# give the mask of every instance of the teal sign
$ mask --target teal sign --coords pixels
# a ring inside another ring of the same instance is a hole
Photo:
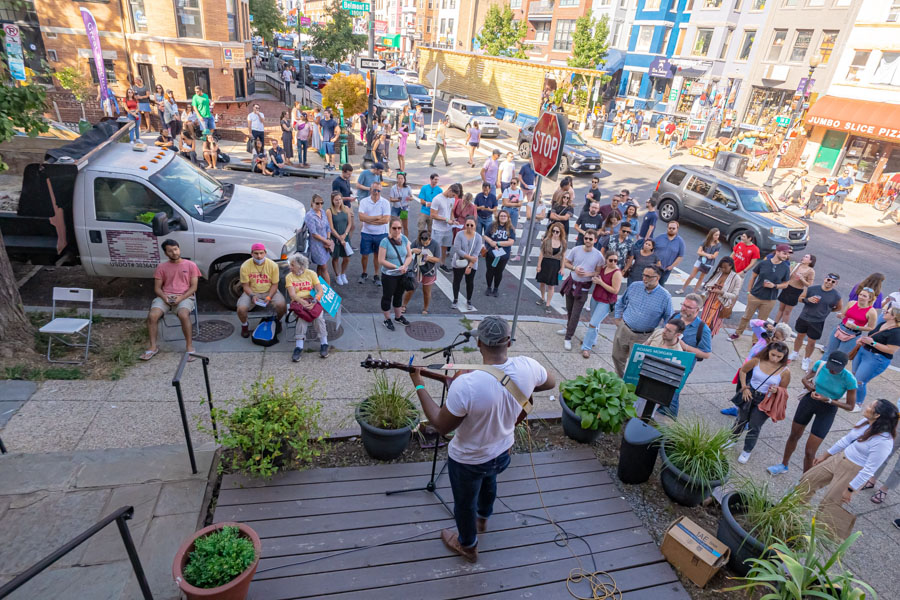
[[[788,116],[776,116],[775,121],[779,127],[788,127],[792,119]]]
[[[685,367],[685,371],[682,379],[678,387],[678,392],[684,386],[697,358],[693,353],[662,348],[653,347],[648,345],[636,344],[633,348],[625,371],[624,378],[625,383],[630,383],[637,386],[641,367],[645,356],[649,355],[672,362]]]
[[[369,12],[371,9],[371,3],[367,2],[363,2],[351,0],[342,0],[341,8],[346,10],[355,11]]]
[[[336,317],[341,305],[342,299],[328,284],[320,279],[320,283],[323,289],[324,293],[323,297],[320,303],[323,309],[332,317]]]

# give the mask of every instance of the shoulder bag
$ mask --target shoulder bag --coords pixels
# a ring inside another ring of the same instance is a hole
[[[406,291],[416,291],[418,284],[415,271],[416,270],[408,268],[406,272],[401,275],[400,286]],[[403,261],[401,259],[397,246],[392,243],[390,239],[387,240],[394,250],[398,260],[398,268],[402,265]]]
[[[759,404],[765,399],[765,395],[757,391],[759,387],[765,384],[771,377],[787,368],[786,366],[777,370],[768,376],[761,382],[757,388],[753,387],[749,381],[747,384],[752,393],[750,401],[753,404]],[[741,406],[746,402],[743,398],[743,390],[739,390],[732,399],[731,402],[737,406]],[[752,368],[749,374],[752,378]],[[740,381],[738,373],[738,382]]]
[[[454,268],[466,268],[470,265],[468,259],[459,258],[454,261]],[[474,248],[476,244],[477,236],[476,233],[476,237],[473,237],[469,250],[466,254],[471,256],[474,252]]]
[[[315,302],[312,308],[308,308],[296,301],[292,301],[290,305],[290,310],[300,319],[308,323],[312,322],[322,314],[323,308],[319,302]]]

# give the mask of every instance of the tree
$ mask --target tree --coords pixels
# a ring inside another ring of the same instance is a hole
[[[328,9],[325,27],[311,27],[310,32],[312,40],[310,46],[312,54],[318,59],[330,63],[344,62],[346,58],[363,50],[367,44],[367,36],[353,33],[353,23],[349,12],[341,8],[339,1],[335,0]]]
[[[517,58],[526,58],[525,52],[532,47],[523,42],[527,34],[527,23],[523,21],[515,23],[513,19],[514,14],[510,8],[505,5],[501,8],[496,4],[491,4],[488,10],[481,33],[476,38],[486,54],[493,56],[503,56]]]
[[[94,86],[90,77],[83,72],[73,67],[65,67],[54,74],[61,87],[72,93],[76,100],[80,103],[82,111],[82,119],[86,121],[84,102],[90,98],[94,90]]]
[[[595,69],[602,64],[608,50],[608,41],[609,29],[608,16],[604,15],[599,21],[589,16],[584,16],[577,19],[574,33],[572,37],[573,42],[571,56],[567,60],[567,64],[572,67],[588,69]]]
[[[322,100],[323,106],[336,108],[339,103],[343,105],[345,117],[362,113],[367,107],[366,83],[362,76],[357,74],[348,76],[338,72],[322,90]]]
[[[275,0],[249,0],[249,12],[253,17],[253,25],[258,35],[262,37],[266,44],[271,46],[274,38],[274,32],[279,31],[285,28],[284,20]]]

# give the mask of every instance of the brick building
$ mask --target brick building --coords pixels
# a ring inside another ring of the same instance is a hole
[[[567,59],[571,56],[572,42],[576,20],[581,16],[592,15],[592,0],[531,0],[510,0],[509,6],[513,10],[515,20],[519,22],[525,20],[529,24],[525,42],[533,47],[527,54],[530,59],[557,65],[566,65]]]
[[[215,101],[243,98],[253,91],[248,0],[123,0],[115,2],[56,0],[33,0],[48,61],[53,70],[71,66],[90,72],[96,82],[96,69],[79,9],[83,6],[91,11],[97,23],[107,79],[114,93],[121,98],[134,76],[141,76],[149,89],[158,83],[173,91],[177,100],[190,99],[195,85],[199,85]]]

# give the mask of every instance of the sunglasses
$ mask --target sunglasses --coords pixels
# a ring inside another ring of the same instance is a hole
[[[467,224],[464,226],[468,228],[469,227],[473,227],[474,229],[475,225],[471,223],[467,223]]]
[[[392,230],[402,230],[402,226],[397,226],[389,228]]]
[[[312,203],[314,204],[312,205],[316,206],[320,206],[324,204],[324,202],[322,201],[317,201]]]
[[[609,257],[608,259],[607,257],[607,262],[616,262],[618,261],[618,257]]]
[[[866,291],[870,293],[874,293],[874,289],[873,289],[869,287],[864,287],[863,286],[862,291]]]

